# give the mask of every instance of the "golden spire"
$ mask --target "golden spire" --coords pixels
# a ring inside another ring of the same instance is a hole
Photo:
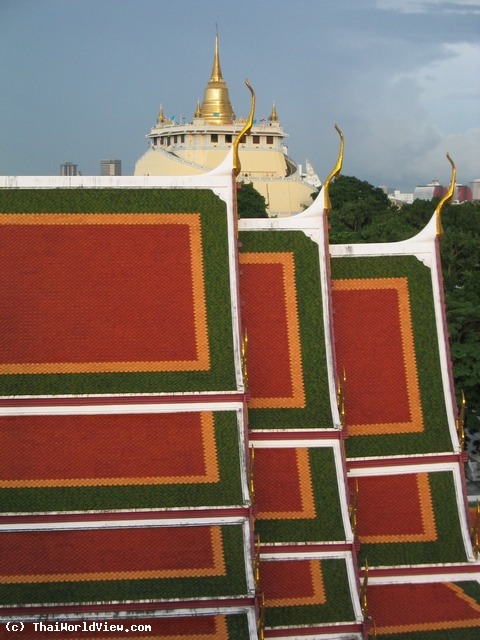
[[[164,116],[163,110],[163,106],[161,103],[157,119],[157,123],[163,123],[165,119]]]
[[[218,32],[216,32],[214,59],[211,77],[205,89],[203,102],[201,106],[201,114],[207,123],[214,124],[220,124],[229,123],[233,121],[235,117],[233,109],[230,101],[228,87],[223,78],[220,66],[218,39]]]
[[[271,113],[268,119],[272,122],[278,122],[278,115],[277,115],[275,103],[273,103]]]
[[[196,109],[194,115],[195,118],[201,118],[201,109],[200,100],[197,100],[197,104]]]
[[[211,82],[224,82],[220,66],[219,52],[218,35],[218,30],[216,33],[215,42],[214,59],[212,71],[210,79]]]

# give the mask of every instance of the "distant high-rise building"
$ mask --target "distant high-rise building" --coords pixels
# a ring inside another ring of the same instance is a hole
[[[434,180],[429,185],[420,185],[415,188],[414,199],[427,200],[431,200],[434,198],[442,198],[448,191],[448,187],[440,184],[438,180]],[[454,204],[472,200],[472,189],[466,185],[459,184],[455,184],[453,199]]]
[[[478,178],[471,182],[472,188],[472,200],[476,201],[480,201],[480,178]]]
[[[122,176],[121,160],[115,159],[117,160],[108,160],[101,160],[101,176]]]
[[[78,170],[78,165],[74,163],[70,162],[66,162],[60,165],[60,175],[63,176],[76,176],[81,174]]]

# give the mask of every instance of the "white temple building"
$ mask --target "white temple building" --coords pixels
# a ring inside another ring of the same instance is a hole
[[[228,87],[222,76],[217,34],[216,38],[212,73],[205,89],[203,102],[198,101],[192,122],[177,122],[165,117],[161,105],[156,124],[148,135],[149,149],[136,163],[134,175],[160,175],[165,176],[202,174],[217,167],[225,157],[235,138],[245,124],[245,119],[236,117],[230,100]],[[306,162],[306,172],[302,173],[302,167],[288,156],[285,141],[286,135],[281,126],[274,103],[269,117],[254,124],[250,132],[242,141],[239,148],[242,169],[238,181],[251,182],[265,199],[269,216],[283,216],[299,212],[312,203],[311,195],[321,184],[310,163]]]

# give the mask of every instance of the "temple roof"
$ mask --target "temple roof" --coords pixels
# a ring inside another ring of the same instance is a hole
[[[289,219],[236,220],[233,158],[208,176],[115,181],[116,188],[79,177],[75,188],[55,188],[52,180],[0,190],[0,226],[6,246],[0,257],[1,316],[0,391],[0,619],[39,620],[51,615],[167,621],[148,636],[245,640],[266,637],[366,638],[370,624],[387,640],[407,634],[415,640],[452,632],[463,640],[479,625],[478,561],[464,492],[462,449],[457,435],[447,352],[437,235],[434,223],[412,240],[394,244],[334,246],[328,245],[328,199],[323,189],[313,207]],[[221,82],[217,40],[212,82]]]

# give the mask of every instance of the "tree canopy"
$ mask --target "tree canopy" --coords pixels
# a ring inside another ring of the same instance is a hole
[[[256,190],[251,182],[241,182],[237,192],[237,197],[238,213],[241,218],[267,218],[268,214],[266,208],[265,198]]]
[[[464,392],[466,397],[468,416],[467,424],[470,429],[480,429],[480,203],[467,203],[445,206],[442,213],[444,233],[440,243],[448,328],[457,398]],[[432,216],[439,201],[416,200],[399,208],[393,205],[382,190],[352,176],[340,176],[330,185],[330,197],[332,205],[330,216],[330,243],[390,242],[403,240],[413,236],[423,228]]]

